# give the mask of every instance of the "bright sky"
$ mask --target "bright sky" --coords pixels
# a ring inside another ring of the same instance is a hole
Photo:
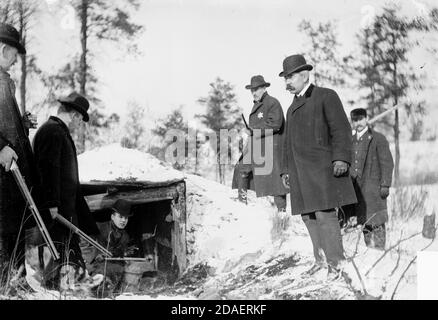
[[[372,14],[379,11],[384,2],[379,0],[338,0],[322,1],[272,0],[268,1],[254,0],[144,0],[140,10],[135,13],[135,20],[145,26],[145,33],[137,40],[143,55],[135,59],[127,56],[110,47],[101,46],[95,64],[97,73],[101,81],[100,96],[109,111],[124,115],[128,100],[134,100],[146,106],[152,119],[163,116],[179,105],[184,105],[187,117],[203,110],[196,102],[199,97],[208,95],[209,84],[218,76],[234,85],[239,104],[247,113],[251,109],[252,101],[249,91],[243,88],[254,74],[262,74],[270,84],[269,93],[278,98],[286,111],[291,101],[290,94],[285,91],[284,80],[278,76],[284,57],[302,51],[305,40],[296,27],[303,18],[316,22],[337,20],[342,53],[353,53],[357,48],[355,35]],[[66,62],[66,56],[79,51],[79,40],[74,18],[72,10],[60,9],[55,5],[65,0],[49,0],[53,14],[45,19],[45,23],[39,26],[41,34],[36,40],[41,65],[45,70],[54,69]],[[416,69],[425,64],[429,87],[424,97],[436,103],[438,99],[432,100],[438,86],[438,71],[435,65],[433,57],[422,50],[413,61],[412,66]],[[421,14],[437,1],[431,0],[399,0],[408,14]],[[345,102],[356,97],[351,91],[335,88]],[[425,39],[429,45],[431,39]]]

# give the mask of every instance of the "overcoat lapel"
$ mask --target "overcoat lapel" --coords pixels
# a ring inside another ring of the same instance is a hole
[[[295,98],[292,104],[292,113],[293,113],[304,105],[309,99],[313,90],[314,86],[312,83],[306,91],[303,97]]]
[[[256,112],[257,112],[257,111],[263,104],[263,102],[261,101],[256,103],[255,103],[250,114],[250,116]]]
[[[268,95],[267,92],[265,92],[260,101],[254,104],[254,105],[250,114],[250,116],[256,112],[257,112],[257,111],[263,104],[263,102],[266,96]]]
[[[364,170],[364,167],[367,160],[368,155],[370,154],[369,151],[370,146],[373,139],[373,135],[371,129],[369,129],[366,133],[366,141],[367,145],[366,146],[366,156],[365,160],[364,160],[362,165],[361,172],[365,171]],[[357,137],[357,133],[355,136],[355,140]]]

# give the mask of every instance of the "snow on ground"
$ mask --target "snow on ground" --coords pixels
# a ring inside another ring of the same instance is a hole
[[[253,192],[249,191],[248,206],[237,201],[237,191],[225,186],[198,176],[187,174],[186,178],[187,188],[187,242],[189,266],[180,286],[166,289],[153,295],[140,295],[124,294],[117,299],[181,299],[185,298],[208,299],[352,299],[373,297],[391,299],[394,290],[404,271],[419,251],[432,242],[421,235],[423,215],[437,209],[438,185],[410,187],[397,197],[394,188],[388,201],[390,207],[390,222],[388,226],[388,248],[405,238],[413,237],[386,253],[365,247],[361,232],[357,230],[345,234],[343,238],[346,255],[350,260],[344,267],[352,283],[341,282],[329,283],[325,282],[326,270],[310,279],[302,278],[301,273],[311,266],[313,259],[312,246],[301,218],[296,216],[290,218],[287,230],[281,233],[272,226],[277,212],[271,198],[256,198]],[[135,150],[124,149],[115,144],[82,154],[79,158],[82,181],[132,179],[147,181],[173,180],[177,177],[183,177],[181,173],[163,165],[153,157]],[[416,299],[416,267],[414,262],[397,289],[396,299]],[[423,193],[427,193],[420,207],[414,207],[414,212],[401,218],[395,199],[405,199],[401,206],[411,203]],[[205,265],[205,275],[200,279],[194,272],[201,265]],[[438,244],[434,243],[428,250],[438,250]]]
[[[163,182],[173,180],[180,180],[184,178],[184,174],[163,163],[153,156],[149,154],[141,152],[137,150],[123,148],[117,144],[111,144],[82,154],[78,157],[79,167],[80,181],[85,182],[95,180],[109,181],[122,180],[132,180],[148,182]]]
[[[273,221],[275,214],[275,207],[270,198],[256,198],[254,193],[249,191],[248,206],[237,201],[237,191],[213,181],[194,175],[186,175],[187,189],[187,234],[189,265],[189,270],[199,264],[209,265],[209,276],[203,284],[188,296],[199,298],[315,298],[357,298],[344,286],[329,286],[329,291],[323,280],[303,287],[292,279],[299,279],[299,274],[311,265],[313,258],[311,242],[300,217],[291,217],[288,229],[280,235],[273,228]],[[347,257],[354,257],[353,261],[345,265],[352,282],[352,289],[366,291],[372,296],[390,299],[396,285],[406,267],[420,250],[429,244],[430,240],[422,238],[421,234],[423,215],[437,209],[438,185],[410,187],[396,198],[394,188],[388,201],[391,219],[388,225],[388,247],[392,246],[402,239],[416,235],[385,254],[381,251],[366,248],[360,231],[355,231],[345,234],[343,238]],[[80,155],[81,180],[141,177],[137,180],[163,179],[163,174],[147,176],[147,174],[166,171],[166,179],[174,178],[180,173],[170,168],[164,168],[160,162],[151,156],[138,151],[125,149],[114,145]],[[426,193],[421,211],[402,218],[392,212],[397,208],[396,199],[403,198],[416,199],[420,193]],[[400,284],[396,298],[416,299],[415,263]],[[438,250],[438,246],[435,242],[428,250]],[[137,296],[137,298],[151,298],[148,296]],[[166,298],[166,294],[154,297]],[[314,290],[314,295],[305,292]],[[217,288],[228,288],[219,292]],[[247,279],[241,283],[237,279]]]

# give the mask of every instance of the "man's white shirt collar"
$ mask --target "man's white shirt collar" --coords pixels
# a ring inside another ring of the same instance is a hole
[[[310,80],[307,84],[298,95],[298,97],[300,97],[304,95],[310,86],[311,84]]]
[[[369,129],[367,125],[363,130],[357,133],[357,139],[360,139],[368,130]]]

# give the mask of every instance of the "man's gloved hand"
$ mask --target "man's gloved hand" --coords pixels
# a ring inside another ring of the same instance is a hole
[[[14,150],[8,146],[5,146],[0,152],[0,165],[4,167],[4,168],[7,173],[10,169],[13,160],[17,160],[19,158],[18,157]]]
[[[334,161],[333,164],[334,171],[334,175],[335,177],[339,177],[343,175],[347,172],[348,168],[348,164],[346,162],[342,161]]]
[[[284,184],[285,188],[290,189],[289,175],[288,174],[285,174],[281,175],[283,186]]]
[[[389,187],[385,186],[381,186],[380,189],[380,195],[382,199],[386,199],[389,195],[390,192]]]
[[[103,255],[102,254],[98,254],[95,258],[95,261],[99,263],[103,262],[105,259]]]

